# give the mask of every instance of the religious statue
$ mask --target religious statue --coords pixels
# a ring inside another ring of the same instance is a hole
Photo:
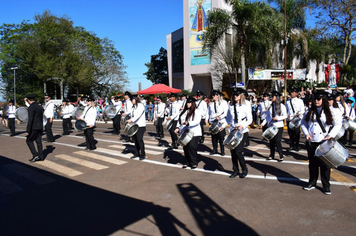
[[[331,63],[326,65],[325,68],[325,80],[331,88],[332,87],[336,87],[339,80],[339,74],[340,66],[339,64],[335,64],[335,61],[333,60],[332,59]]]
[[[192,23],[191,30],[198,33],[197,36],[196,40],[199,42],[199,41],[203,41],[204,37],[204,35],[202,31],[204,31],[206,30],[208,26],[207,17],[206,13],[202,5],[203,5],[203,0],[197,0],[197,9]]]

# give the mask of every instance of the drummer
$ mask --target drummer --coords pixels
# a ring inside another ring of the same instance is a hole
[[[168,97],[170,101],[170,105],[169,105],[167,121],[172,121],[172,125],[169,131],[172,140],[172,144],[171,148],[174,149],[178,149],[178,144],[177,142],[178,138],[176,132],[175,134],[175,129],[176,129],[179,116],[180,112],[180,106],[178,102],[177,101],[177,94],[173,93],[169,93]]]
[[[301,127],[306,139],[306,146],[308,154],[309,164],[309,180],[308,185],[303,188],[303,189],[308,191],[314,189],[316,185],[318,177],[319,167],[320,169],[321,180],[323,185],[323,192],[328,195],[331,194],[330,189],[330,168],[315,156],[315,152],[317,148],[323,141],[328,140],[335,137],[339,131],[342,124],[341,119],[330,110],[326,96],[326,92],[320,90],[313,93],[313,102],[311,108],[305,113],[301,123]]]
[[[159,139],[164,138],[164,132],[162,122],[163,124],[165,114],[165,110],[166,106],[164,102],[162,102],[162,97],[158,96],[156,98],[156,104],[154,108],[154,116],[156,127],[157,138]]]
[[[225,119],[228,111],[228,107],[227,102],[223,99],[222,95],[219,91],[215,90],[212,90],[211,97],[212,95],[212,102],[209,103],[208,111],[206,119],[211,125],[214,121],[218,121],[221,125],[218,131],[218,133],[214,134],[210,134],[212,135],[212,139],[213,151],[209,154],[212,155],[217,154],[218,143],[219,141],[221,151],[219,155],[223,156],[225,155],[223,143],[223,140],[225,136],[226,132],[225,133],[225,128],[227,125],[226,119]]]
[[[269,109],[271,105],[271,101],[269,99],[269,93],[265,92],[263,94],[263,100],[260,104],[258,108],[257,116],[260,117],[261,121],[262,124],[265,119],[266,117],[266,113]],[[263,126],[262,127],[262,132],[264,132],[267,128],[267,123]]]
[[[10,136],[14,136],[15,134],[15,117],[16,107],[14,105],[14,100],[12,99],[10,99],[7,111],[8,117],[8,126],[10,130],[11,133]]]
[[[345,117],[347,121],[354,121],[356,117],[355,114],[355,108],[354,110],[351,106],[353,102],[352,100],[347,98],[345,102],[346,102],[347,106],[346,107]],[[347,136],[347,132],[349,133],[348,142],[349,146],[352,146],[353,136],[354,131],[348,131],[346,130],[344,135],[344,139],[346,142]]]
[[[124,111],[122,115],[122,119],[126,119],[124,118],[128,115],[131,115],[132,105],[133,107],[131,100],[132,96],[130,92],[126,91],[124,94],[124,102],[123,111]],[[131,138],[127,136],[125,139],[126,142],[128,142],[132,139]]]
[[[204,99],[204,94],[202,91],[198,90],[196,92],[197,99],[196,104],[197,109],[200,111],[202,118],[201,116],[201,120],[200,125],[202,134],[199,143],[204,143],[204,127],[206,123],[205,121],[207,112],[207,103]]]
[[[54,116],[54,103],[51,101],[52,95],[48,93],[45,93],[45,101],[44,114],[45,118],[46,116],[47,122],[45,126],[45,130],[46,134],[47,142],[55,142],[52,131],[52,127]]]
[[[96,114],[96,110],[93,97],[92,99],[90,96],[86,101],[87,101],[87,105],[85,108],[81,117],[81,119],[85,121],[87,126],[85,130],[84,129],[84,133],[86,141],[86,150],[95,150],[96,148],[96,146],[95,141],[93,136],[97,113]]]
[[[70,115],[68,125],[70,130],[71,130],[75,129],[73,127],[72,118],[73,120],[73,115],[75,108],[71,101],[68,99],[67,106],[68,104]]]
[[[68,135],[70,134],[69,129],[70,125],[69,127],[70,118],[71,114],[69,105],[67,104],[69,101],[69,99],[64,99],[62,102],[62,111],[63,119],[62,123],[63,133],[62,135]]]
[[[131,159],[139,157],[139,160],[143,160],[146,158],[144,142],[143,139],[144,133],[146,130],[145,108],[145,106],[141,103],[139,98],[136,96],[132,96],[132,100],[131,100],[133,105],[131,111],[131,118],[125,122],[129,123],[133,122],[137,124],[139,128],[135,135],[133,135],[133,140],[135,144],[135,152]]]
[[[119,96],[112,96],[111,99],[112,97],[111,101],[113,105],[116,109],[116,113],[114,118],[113,119],[113,135],[118,135],[120,134],[121,126],[120,128],[121,118],[122,103],[121,100],[120,101]]]
[[[281,103],[281,98],[280,100],[281,93],[277,91],[273,91],[272,94],[272,103],[270,107],[267,111],[266,114],[266,118],[260,126],[261,129],[266,123],[268,127],[269,128],[273,126],[274,126],[278,128],[278,133],[269,141],[270,143],[270,154],[268,158],[267,159],[269,160],[274,159],[275,155],[275,147],[277,147],[277,150],[279,154],[279,161],[283,161],[283,153],[281,140],[283,132],[284,124],[284,119],[288,118],[287,117],[287,114],[285,105]]]
[[[304,102],[300,99],[297,97],[299,92],[297,88],[293,86],[290,91],[290,94],[291,98],[286,102],[287,118],[287,122],[288,132],[290,139],[290,146],[289,151],[294,150],[298,152],[299,152],[300,148],[299,146],[300,134],[300,128],[292,129],[289,128],[289,123],[294,119],[301,118],[303,117],[304,109]]]
[[[227,122],[230,124],[229,129],[230,133],[235,129],[239,130],[243,135],[243,137],[239,144],[235,149],[231,150],[231,154],[233,167],[233,173],[229,178],[234,178],[238,176],[241,178],[245,178],[248,173],[248,169],[245,162],[244,154],[244,145],[248,137],[247,135],[249,131],[248,127],[252,122],[252,114],[251,110],[246,103],[245,96],[245,90],[241,88],[235,88],[232,92],[231,100],[227,117]],[[239,172],[239,164],[240,162],[242,173]]]
[[[175,128],[175,132],[177,135],[179,131],[181,136],[186,130],[190,130],[193,134],[193,137],[188,144],[186,144],[183,148],[186,161],[181,168],[187,168],[188,166],[192,169],[196,169],[198,165],[197,148],[202,135],[200,125],[201,119],[201,115],[200,111],[196,107],[196,101],[193,97],[189,97],[186,101],[186,105],[184,107],[183,111],[180,113],[178,121],[180,126]]]

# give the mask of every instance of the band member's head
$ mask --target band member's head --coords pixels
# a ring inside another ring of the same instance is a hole
[[[187,99],[187,95],[186,94],[182,94],[181,96],[181,100],[183,100],[183,101]]]
[[[191,117],[193,117],[194,119],[196,107],[196,99],[193,97],[189,97],[188,96],[187,101],[183,110],[180,114],[179,117],[179,123],[181,123],[181,119],[180,119],[183,114],[187,111],[188,111],[187,113],[186,120],[187,120]]]
[[[334,94],[330,93],[328,93],[327,96],[329,107],[339,108],[338,107],[338,106],[335,100],[335,98]]]
[[[211,95],[211,96],[214,102],[215,101],[219,101],[220,99],[221,93],[220,92],[216,90],[212,90]]]
[[[177,94],[173,93],[169,93],[168,97],[171,102],[175,102],[177,98]]]
[[[160,103],[162,102],[162,98],[159,96],[157,96],[156,99],[157,102]]]
[[[326,124],[328,125],[332,125],[333,121],[333,117],[329,107],[329,105],[327,97],[327,93],[323,90],[313,90],[312,99],[313,102],[312,103],[311,107],[308,112],[306,116],[306,121],[309,122],[310,118],[314,123],[314,115],[317,115],[318,113],[317,109],[319,108],[323,108],[322,109],[325,114],[326,120]]]
[[[269,99],[269,95],[266,91],[265,93],[264,91],[263,96],[264,101],[268,101]]]
[[[126,91],[124,94],[125,101],[126,100],[131,99],[132,96],[130,92]]]
[[[351,106],[353,102],[352,100],[347,98],[345,101],[345,103],[346,103],[348,107],[352,107]]]
[[[114,99],[116,103],[119,99],[119,96],[115,96]]]
[[[325,102],[326,104],[326,106],[329,107],[328,103],[327,94],[325,91],[321,90],[315,90],[317,91],[313,92],[313,105],[317,107],[323,107],[321,106],[325,107]]]
[[[232,92],[232,95],[230,101],[233,104],[239,103],[240,104],[245,104],[246,95],[245,97],[246,90],[245,90],[241,88],[234,88]]]
[[[134,95],[134,96],[131,97],[131,100],[132,104],[136,106],[138,103],[142,103],[141,102],[139,98],[140,97],[138,97]]]
[[[28,99],[28,100],[30,104],[31,104],[36,101],[36,95],[34,94],[30,94],[25,97]]]
[[[279,101],[280,103],[281,99],[280,101],[280,96],[282,96],[282,94],[281,93],[277,91],[273,91],[272,94],[272,102],[276,102]]]
[[[95,102],[94,104],[95,99],[91,97],[88,97],[87,100],[87,105],[92,107],[95,108]]]
[[[187,101],[185,107],[186,105],[187,109],[192,110],[190,109],[195,109],[196,107],[196,99],[194,97],[191,97],[187,98]]]
[[[294,98],[298,96],[298,92],[299,92],[297,88],[293,86],[290,90],[290,94],[291,98]]]
[[[196,94],[198,100],[202,100],[204,95],[204,93],[202,91],[198,90],[197,89]]]
[[[11,99],[8,101],[9,105],[14,105],[14,101],[15,100]]]
[[[276,115],[281,115],[282,111],[281,113],[281,99],[280,99],[282,95],[281,93],[277,91],[273,91],[271,94],[272,98],[271,100],[275,107],[275,111]]]
[[[47,103],[50,99],[51,101],[52,95],[48,93],[45,93],[45,100]]]

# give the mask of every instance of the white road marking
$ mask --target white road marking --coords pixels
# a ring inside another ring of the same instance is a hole
[[[39,185],[42,185],[50,183],[55,181],[55,180],[40,173],[31,169],[26,167],[23,165],[16,163],[12,163],[14,164],[10,164],[3,166],[6,168],[18,174],[35,183]]]
[[[158,155],[163,154],[163,152],[152,151],[146,148],[145,147],[145,151],[147,154]],[[109,145],[108,147],[112,148],[121,149],[121,150],[123,149],[127,149],[128,147],[127,147],[120,145]],[[131,148],[129,149],[135,148],[131,146],[128,148]]]
[[[75,154],[87,157],[98,160],[106,162],[117,165],[121,165],[126,163],[128,162],[124,161],[101,155],[90,152],[81,151],[77,151],[72,154]]]
[[[83,173],[74,169],[64,166],[48,160],[44,160],[46,161],[36,162],[36,165],[39,165],[50,169],[56,172],[58,172],[67,176],[74,177],[83,174]]]
[[[71,156],[64,154],[60,154],[55,156],[57,158],[58,158],[83,166],[84,166],[91,169],[100,170],[110,168],[107,166],[102,165],[89,161],[85,160]]]

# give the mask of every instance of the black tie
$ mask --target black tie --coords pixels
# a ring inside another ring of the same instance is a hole
[[[235,103],[234,110],[235,115],[234,120],[235,124],[239,123],[238,122],[237,108],[236,110],[237,103],[236,105]]]
[[[275,104],[273,104],[272,111],[272,118],[276,117],[275,116]]]
[[[215,100],[214,102],[214,107],[215,113],[217,113],[216,102]]]
[[[172,116],[172,109],[173,103],[171,103],[170,108],[170,116]]]

